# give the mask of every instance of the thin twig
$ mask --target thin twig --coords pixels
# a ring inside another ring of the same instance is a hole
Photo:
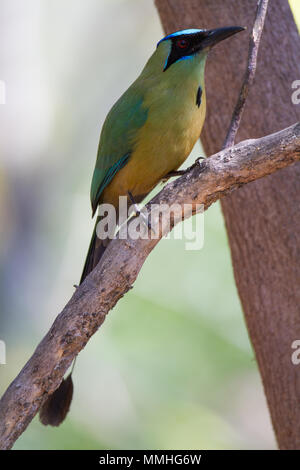
[[[224,144],[223,148],[233,147],[242,117],[247,97],[254,80],[257,64],[257,58],[261,37],[264,26],[268,5],[269,0],[259,0],[257,6],[256,15],[254,24],[250,39],[249,47],[248,64],[239,96],[236,106],[233,113],[230,125]]]

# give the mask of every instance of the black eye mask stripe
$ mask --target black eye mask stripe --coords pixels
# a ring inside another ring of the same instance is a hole
[[[201,41],[201,32],[196,34],[192,34],[179,36],[171,38],[172,43],[171,44],[171,50],[166,62],[164,69],[165,72],[171,65],[179,60],[190,57],[191,56],[198,52],[202,48],[199,44]],[[177,45],[178,41],[183,40],[187,41],[187,47],[181,47]],[[204,33],[203,36],[204,39]]]

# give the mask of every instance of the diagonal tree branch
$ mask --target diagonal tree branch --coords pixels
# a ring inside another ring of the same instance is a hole
[[[58,387],[66,371],[74,358],[103,323],[106,315],[133,285],[145,260],[164,234],[168,234],[169,228],[164,218],[157,218],[153,227],[154,231],[160,235],[157,239],[135,240],[129,239],[125,240],[115,239],[109,245],[102,260],[76,291],[69,302],[58,316],[47,334],[38,346],[32,356],[2,397],[0,404],[0,449],[9,449],[24,431],[37,412],[46,397]],[[288,128],[260,139],[245,141],[229,149],[223,150],[201,163],[196,163],[181,177],[166,186],[162,190],[146,207],[150,213],[152,204],[176,204],[182,207],[186,204],[191,204],[196,212],[196,204],[203,204],[206,209],[214,202],[241,186],[268,175],[295,162],[300,160],[300,122]],[[182,213],[178,206],[173,215],[172,226],[182,220]]]

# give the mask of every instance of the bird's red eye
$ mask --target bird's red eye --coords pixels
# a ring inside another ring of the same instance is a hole
[[[177,46],[182,49],[186,48],[188,45],[188,41],[185,39],[178,39],[176,43]]]

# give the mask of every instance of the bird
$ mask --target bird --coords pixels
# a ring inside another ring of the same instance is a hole
[[[118,214],[119,196],[126,196],[128,203],[139,204],[158,183],[178,174],[178,169],[188,157],[200,135],[205,119],[206,112],[205,67],[209,51],[218,43],[244,30],[240,25],[212,29],[187,29],[174,32],[163,37],[157,44],[156,48],[138,77],[113,106],[106,117],[101,132],[96,162],[92,179],[90,195],[93,217],[100,205],[107,204],[113,206]],[[72,398],[73,385],[70,374],[47,400],[41,409],[40,418],[43,424],[59,425],[64,419],[69,409]],[[102,218],[98,215],[80,281],[80,285],[99,262],[111,240],[97,237],[97,226]]]

